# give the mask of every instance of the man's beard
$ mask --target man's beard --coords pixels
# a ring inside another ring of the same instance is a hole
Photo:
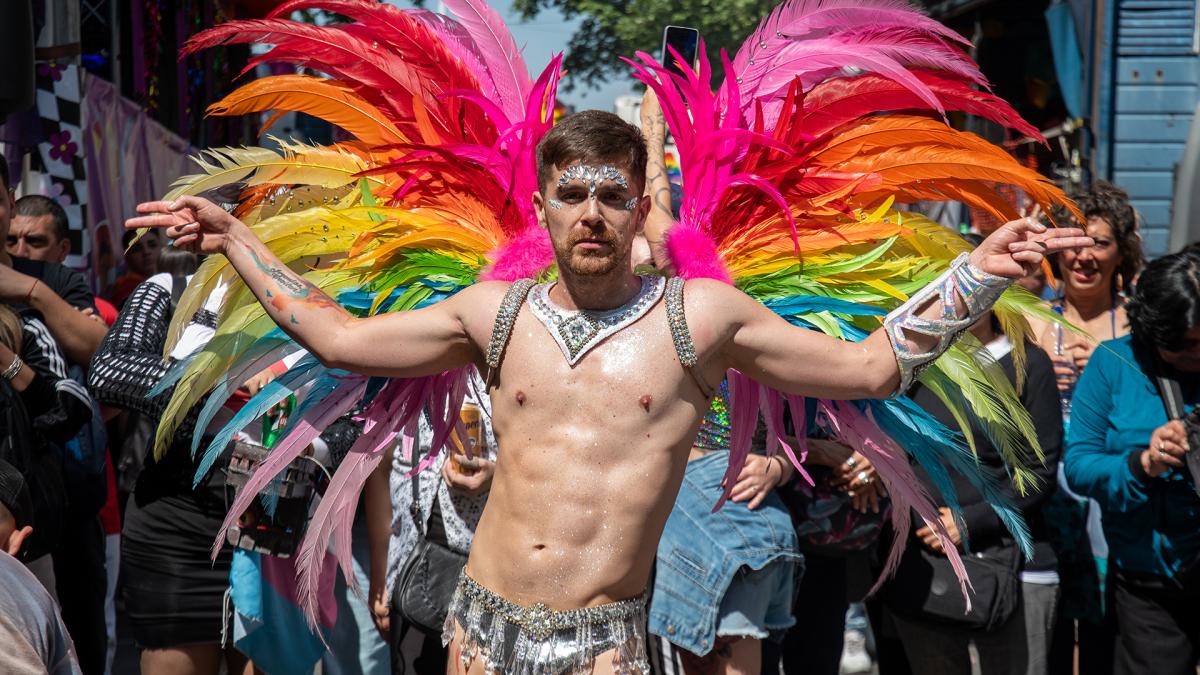
[[[629,251],[623,249],[613,237],[606,234],[599,236],[573,237],[564,248],[555,247],[555,256],[560,268],[564,268],[574,276],[583,277],[606,276],[623,266],[628,267]],[[576,248],[576,244],[583,239],[601,240],[608,245],[597,251],[585,251]]]

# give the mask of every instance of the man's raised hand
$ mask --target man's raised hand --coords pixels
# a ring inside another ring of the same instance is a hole
[[[172,201],[156,201],[137,204],[137,212],[142,215],[126,220],[125,229],[160,228],[176,247],[201,254],[225,253],[233,230],[244,226],[239,220],[208,200],[193,196],[184,196]]]
[[[1037,221],[1029,218],[1022,218],[1007,223],[988,236],[970,255],[970,262],[983,271],[998,276],[1017,279],[1034,272],[1048,254],[1070,249],[1089,247],[1095,243],[1081,228],[1048,228]]]

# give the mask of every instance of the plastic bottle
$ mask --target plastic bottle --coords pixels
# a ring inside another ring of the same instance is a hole
[[[1067,376],[1056,373],[1056,379],[1063,385],[1059,390],[1064,432],[1070,423],[1073,395],[1078,378],[1078,372],[1071,357],[1065,354],[1063,346],[1064,338],[1064,329],[1061,324],[1055,323],[1056,340],[1054,351],[1054,361],[1056,366],[1064,365],[1070,368],[1071,374]],[[1063,316],[1063,307],[1055,305],[1053,309],[1058,315]]]

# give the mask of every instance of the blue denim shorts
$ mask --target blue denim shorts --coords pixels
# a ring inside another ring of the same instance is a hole
[[[794,593],[795,561],[784,559],[776,559],[759,571],[744,567],[738,571],[728,588],[719,606],[716,633],[718,637],[778,638],[797,622],[792,613],[792,600]]]
[[[728,465],[729,452],[717,452],[689,462],[680,491],[659,543],[650,612],[650,631],[701,657],[711,651],[718,636],[767,637],[794,624],[791,614],[795,571],[802,564],[790,515],[778,494],[771,493],[756,510],[750,510],[745,503],[728,502],[715,513],[712,508],[722,493],[720,484]]]

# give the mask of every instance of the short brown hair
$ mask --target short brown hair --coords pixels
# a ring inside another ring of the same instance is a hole
[[[627,169],[634,184],[639,190],[644,187],[647,158],[647,151],[644,138],[637,127],[626,122],[615,114],[597,110],[588,110],[566,116],[548,132],[538,145],[537,162],[539,189],[544,192],[555,167],[563,168],[577,161],[610,163]]]
[[[61,241],[69,239],[69,224],[68,217],[64,209],[57,201],[42,195],[25,195],[16,201],[15,215],[37,218],[45,216],[51,217],[53,231],[56,238]]]

